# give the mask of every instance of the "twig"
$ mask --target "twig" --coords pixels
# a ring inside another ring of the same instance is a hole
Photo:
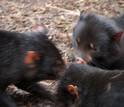
[[[47,7],[56,9],[67,12],[73,15],[78,15],[79,17],[80,13],[78,12],[76,12],[62,8],[53,6],[47,5],[45,6]]]

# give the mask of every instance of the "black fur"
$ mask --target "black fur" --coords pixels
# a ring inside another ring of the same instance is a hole
[[[65,107],[124,107],[124,100],[123,102],[124,96],[124,71],[114,71],[114,70],[110,72],[111,71],[104,70],[97,68],[92,67],[87,65],[84,65],[73,63],[67,66],[65,74],[61,79],[58,88],[57,92],[58,97],[65,105]],[[79,99],[74,104],[75,96],[71,95],[67,90],[67,86],[69,85],[73,85],[78,87]]]
[[[74,29],[72,40],[72,44],[74,49],[75,57],[80,57],[84,59],[89,65],[96,66],[105,69],[124,69],[123,62],[124,64],[124,33],[122,36],[120,40],[118,42],[117,40],[118,38],[114,36],[120,33],[118,32],[124,32],[124,15],[121,15],[117,17],[109,18],[102,16],[94,14],[85,14],[80,16],[79,20],[76,25]],[[93,46],[93,48],[91,48],[90,44],[94,45]]]
[[[40,96],[41,98],[45,98],[52,99],[52,96],[51,96],[49,91],[46,91],[44,87],[41,86],[37,83],[35,83],[42,80],[51,79],[57,79],[63,72],[64,66],[65,66],[60,54],[58,50],[50,40],[45,36],[46,34],[42,32],[23,33],[19,33],[6,31],[0,31],[0,106],[3,107],[17,107],[17,106],[11,98],[10,99],[5,90],[9,84],[15,84],[17,87],[36,95]],[[26,64],[24,60],[28,51],[33,51],[41,55],[39,61],[37,62],[35,67],[30,67],[30,66]]]

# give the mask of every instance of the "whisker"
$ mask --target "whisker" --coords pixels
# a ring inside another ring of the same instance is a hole
[[[91,60],[90,61],[86,55],[84,55],[88,62],[90,62],[95,65],[101,68],[106,69],[106,68],[109,69],[109,66],[105,65],[102,65]]]
[[[33,84],[26,88],[26,91],[33,87],[36,83]]]
[[[97,66],[103,69],[109,69],[109,67],[105,65],[102,65],[98,63],[96,63],[93,61],[90,62]]]
[[[84,59],[85,60],[88,62],[92,63],[92,64],[97,66],[103,69],[109,69],[109,65],[104,64],[104,62],[101,66],[101,64],[97,62],[97,63],[89,59],[82,49],[81,48],[79,49],[83,51],[81,51]],[[109,62],[110,62],[109,58],[104,58]]]

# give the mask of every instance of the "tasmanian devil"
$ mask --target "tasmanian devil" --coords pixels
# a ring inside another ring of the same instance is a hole
[[[81,15],[73,31],[72,43],[74,50],[75,58],[81,57],[86,63],[90,65],[99,67],[105,69],[124,69],[124,65],[123,67],[124,61],[124,33],[123,35],[124,29],[124,14],[119,16],[110,18],[94,14],[85,14]]]
[[[52,79],[56,79],[60,77],[63,73],[64,66],[65,66],[60,54],[58,50],[52,42],[47,38],[45,29],[44,28],[40,26],[39,29],[41,31],[35,32],[25,33],[21,33],[6,31],[0,31],[0,106],[3,107],[17,107],[12,98],[9,97],[5,91],[8,85],[13,84],[17,86],[17,87],[43,98],[47,98],[51,99],[52,98],[50,92],[46,90],[45,89],[44,87],[40,86],[37,82],[41,80]]]
[[[65,107],[124,107],[124,71],[117,71],[119,70],[113,71],[115,70],[111,71],[103,70],[99,68],[92,67],[88,65],[85,65],[73,63],[67,66],[65,74],[61,79],[58,87],[57,94],[58,98],[65,104]]]

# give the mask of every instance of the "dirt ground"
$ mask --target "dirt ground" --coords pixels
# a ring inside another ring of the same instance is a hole
[[[86,13],[95,13],[110,17],[124,13],[124,0],[73,0],[0,0],[0,30],[7,30],[21,32],[30,32],[33,27],[34,26],[39,23],[44,23],[46,27],[48,30],[49,39],[51,39],[59,49],[61,51],[63,59],[67,62],[71,62],[73,58],[71,42],[71,38],[73,29],[80,15],[81,10],[83,14]],[[8,89],[11,94],[13,90],[13,87],[15,91],[14,97],[17,101],[21,107],[60,107],[59,103],[57,104],[44,100],[36,100],[36,98],[30,97],[30,99],[29,100],[20,94],[20,93],[24,93],[24,92],[12,86],[9,87],[12,87]],[[58,83],[55,81],[42,81],[41,84],[45,85],[49,89],[54,88],[54,86]],[[23,100],[27,103],[21,103],[22,98]],[[27,95],[28,96],[26,92],[25,94]],[[18,97],[22,96],[21,97],[21,98]]]

